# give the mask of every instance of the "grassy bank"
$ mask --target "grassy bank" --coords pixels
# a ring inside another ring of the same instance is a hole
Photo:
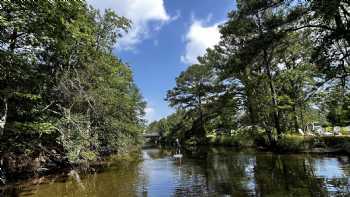
[[[277,146],[277,150],[284,152],[299,152],[320,153],[350,153],[350,136],[310,136],[290,135],[285,135],[278,141]]]
[[[242,135],[220,135],[218,136],[208,136],[208,143],[211,145],[224,146],[243,147],[254,147],[256,146],[255,139],[248,136]]]
[[[286,153],[308,152],[311,153],[343,153],[350,154],[350,136],[305,136],[294,134],[288,134],[282,136],[277,142],[275,149],[276,151]],[[269,149],[270,147],[268,143],[267,136],[261,135],[252,136],[250,135],[212,135],[208,137],[208,144],[215,146],[231,146],[241,148],[252,147],[262,149]]]

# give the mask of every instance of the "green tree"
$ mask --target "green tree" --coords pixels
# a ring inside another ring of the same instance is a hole
[[[0,72],[4,74],[0,76],[0,113],[1,119],[0,128],[3,132],[1,148],[4,152],[16,151],[24,153],[31,152],[33,157],[45,151],[46,146],[57,150],[63,156],[67,155],[71,162],[83,159],[93,159],[106,149],[115,152],[125,151],[129,146],[138,144],[144,125],[143,119],[145,103],[133,80],[132,72],[128,66],[112,54],[112,50],[121,34],[130,27],[130,21],[117,15],[112,10],[107,10],[102,14],[95,10],[88,7],[85,1],[1,1],[0,6]]]
[[[167,99],[172,107],[174,106],[180,109],[190,110],[193,114],[194,112],[198,118],[195,122],[194,126],[197,131],[196,135],[202,138],[205,137],[204,118],[204,105],[209,102],[210,96],[212,78],[213,76],[210,67],[200,64],[195,64],[190,66],[186,71],[182,72],[176,80],[176,87],[169,91],[168,90]]]

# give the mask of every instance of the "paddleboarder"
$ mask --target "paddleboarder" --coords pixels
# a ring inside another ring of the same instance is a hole
[[[181,146],[178,138],[176,138],[176,154],[181,154],[181,150],[180,152]]]

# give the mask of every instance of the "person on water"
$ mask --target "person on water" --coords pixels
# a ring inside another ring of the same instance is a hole
[[[180,152],[181,146],[178,138],[176,138],[176,154],[181,154],[181,150]]]

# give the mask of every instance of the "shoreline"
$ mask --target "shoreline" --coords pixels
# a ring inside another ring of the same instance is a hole
[[[5,184],[0,184],[0,190],[9,186],[15,186],[22,183],[32,180],[44,178],[61,177],[70,176],[69,173],[75,172],[84,176],[93,173],[97,173],[105,167],[113,165],[118,165],[122,163],[129,162],[133,162],[140,161],[139,157],[140,151],[145,147],[140,147],[129,152],[118,155],[114,154],[102,157],[95,161],[86,161],[78,163],[71,164],[70,166],[65,166],[53,168],[46,171],[42,173],[34,171],[30,172],[16,172],[16,178],[12,178]],[[209,141],[205,146],[212,147],[234,148],[238,150],[249,148],[261,152],[271,152],[275,154],[315,154],[319,155],[326,154],[332,154],[343,155],[348,156],[350,152],[343,147],[325,146],[327,147],[311,147],[310,144],[307,144],[309,148],[305,148],[305,143],[309,143],[311,139],[315,139],[316,137],[309,138],[309,136],[302,142],[304,145],[303,149],[299,149],[297,150],[293,148],[289,150],[285,149],[281,149],[277,150],[270,147],[263,146],[259,146],[256,144],[246,143],[248,144],[241,144],[237,145],[236,143],[231,144],[225,143],[219,143],[217,140],[215,144]],[[194,146],[192,145],[184,145],[183,148],[187,151],[194,151],[204,146],[203,145],[198,144]],[[339,136],[343,141],[350,143],[350,136]],[[330,139],[334,139],[334,135],[326,138]],[[337,145],[337,142],[335,146],[339,146],[339,141]]]
[[[141,148],[134,148],[128,152],[120,153],[112,153],[108,155],[100,156],[97,160],[93,161],[82,161],[74,163],[70,163],[66,165],[57,165],[51,168],[47,167],[45,163],[40,165],[40,167],[36,169],[26,170],[13,172],[9,174],[6,173],[6,183],[4,184],[0,181],[0,190],[10,185],[15,186],[17,183],[26,182],[30,180],[45,178],[72,176],[73,178],[77,174],[81,174],[83,176],[101,171],[104,168],[113,165],[118,165],[124,162],[134,162],[139,161],[139,156]]]
[[[267,142],[262,136],[255,137],[247,136],[223,136],[207,137],[207,144],[202,144],[217,147],[235,147],[240,149],[245,148],[250,148],[255,149],[261,151],[269,151],[280,154],[293,154],[298,153],[321,154],[327,154],[331,153],[338,154],[350,155],[350,136],[311,136],[289,135],[284,136],[279,140],[277,142],[275,147],[271,147]],[[189,147],[198,146],[197,144],[193,146],[193,143],[185,143],[184,147]]]

